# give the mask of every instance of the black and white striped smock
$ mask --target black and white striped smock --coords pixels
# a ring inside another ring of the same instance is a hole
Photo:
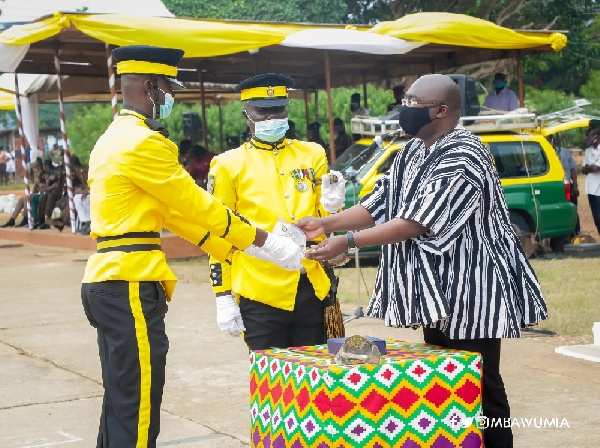
[[[397,217],[416,221],[431,230],[427,234],[403,242],[383,246],[373,294],[366,315],[385,319],[386,326],[399,327],[423,325],[441,329],[450,339],[466,339],[520,337],[520,329],[547,318],[547,310],[538,281],[524,254],[522,247],[511,224],[503,192],[489,151],[477,136],[459,126],[438,140],[428,155],[423,140],[413,138],[396,157],[390,170],[379,180],[371,194],[359,201],[370,213],[378,225]]]

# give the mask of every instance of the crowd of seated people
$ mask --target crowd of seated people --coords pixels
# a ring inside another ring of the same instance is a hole
[[[71,225],[66,180],[66,171],[63,163],[53,163],[50,158],[43,160],[39,156],[31,166],[31,177],[34,181],[30,197],[30,208],[33,221],[33,229],[45,230],[54,227],[61,231]],[[87,168],[81,164],[77,156],[71,155],[70,160],[72,182],[74,195],[73,199],[78,221],[77,232],[88,236],[90,232],[89,197],[89,189],[87,185]],[[28,225],[27,217],[26,196],[22,196],[18,200],[14,211],[9,220],[0,227],[23,227]],[[23,215],[22,219],[17,222],[19,214]]]

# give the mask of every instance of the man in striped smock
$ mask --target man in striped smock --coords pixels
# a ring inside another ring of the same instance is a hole
[[[409,89],[400,111],[400,125],[409,134],[415,136],[398,155],[390,169],[377,184],[371,194],[362,198],[359,204],[342,213],[322,218],[304,218],[296,224],[311,238],[335,231],[349,231],[346,235],[330,237],[314,248],[307,258],[325,260],[359,247],[383,244],[373,297],[366,312],[370,316],[385,319],[385,325],[395,327],[423,327],[425,342],[449,348],[480,352],[483,358],[483,414],[489,418],[505,418],[511,415],[499,368],[501,337],[519,337],[521,329],[547,318],[547,310],[538,281],[511,225],[503,192],[489,152],[478,137],[458,125],[460,113],[460,90],[448,76],[435,74],[421,77]],[[511,428],[495,428],[484,430],[485,447],[513,447]],[[366,229],[356,233],[350,231],[356,229]]]

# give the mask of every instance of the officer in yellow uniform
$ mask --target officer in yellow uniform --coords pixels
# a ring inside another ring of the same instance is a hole
[[[345,187],[340,173],[337,184],[327,183],[328,195],[323,194],[322,181],[328,180],[326,155],[323,147],[315,143],[284,138],[288,127],[288,90],[295,82],[288,76],[268,73],[249,78],[235,87],[245,105],[243,114],[253,135],[250,141],[213,158],[208,180],[208,191],[230,208],[259,228],[271,231],[279,218],[292,222],[307,214],[311,216],[323,216],[341,209],[345,196]],[[241,252],[235,252],[231,264],[222,263],[214,257],[210,258],[211,282],[217,303],[217,323],[224,333],[237,336],[243,331],[245,341],[251,350],[320,344],[326,341],[323,325],[323,301],[330,291],[330,281],[321,264],[303,259],[303,270],[291,272],[265,261],[258,261]]]
[[[89,258],[83,279],[82,298],[85,313],[92,326],[97,328],[100,358],[105,392],[97,448],[128,448],[155,447],[160,425],[160,408],[164,383],[166,357],[169,344],[165,330],[164,317],[177,279],[167,265],[160,243],[160,232],[164,227],[198,245],[222,262],[227,262],[235,249],[247,249],[256,255],[291,269],[300,268],[301,251],[291,240],[269,234],[250,225],[198,186],[179,163],[177,146],[167,138],[168,132],[156,119],[165,117],[172,111],[174,91],[183,87],[174,77],[177,73],[177,65],[183,54],[181,50],[142,46],[128,46],[112,50],[117,64],[117,73],[122,75],[123,107],[118,117],[100,138],[91,153],[89,167],[91,234],[97,241],[97,252]]]

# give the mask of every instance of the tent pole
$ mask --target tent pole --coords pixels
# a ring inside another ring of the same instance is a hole
[[[30,194],[30,184],[25,151],[26,146],[30,146],[27,143],[23,127],[21,109],[20,93],[18,83],[18,75],[15,71],[15,89],[16,109],[15,109],[18,122],[21,146],[21,157],[24,174],[24,178],[28,223],[28,227],[31,231],[34,225],[31,211]],[[15,147],[13,143],[13,148]]]
[[[335,153],[333,122],[332,102],[331,93],[330,65],[329,53],[328,50],[325,50],[324,53],[325,73],[328,109],[330,136],[330,163],[332,163],[336,160]]]
[[[310,122],[309,119],[309,113],[308,94],[308,90],[305,84],[303,91],[304,95],[305,109],[306,131],[308,131],[308,126]]]
[[[118,114],[117,97],[116,89],[115,84],[115,74],[113,66],[112,49],[110,45],[107,42],[105,45],[106,49],[107,63],[108,75],[110,92],[111,96],[111,103],[113,114],[113,120],[117,118]]]
[[[516,55],[517,69],[518,83],[519,101],[519,105],[522,109],[524,106],[524,88],[523,84],[522,61],[522,55],[520,50],[517,50]]]
[[[203,136],[204,146],[207,151],[209,151],[208,144],[207,126],[206,121],[206,113],[205,94],[205,90],[203,78],[203,74],[202,67],[198,68],[200,87],[201,85],[201,93],[202,115],[202,122]]]
[[[224,138],[223,133],[223,122],[221,98],[219,95],[217,98],[218,103],[219,119],[219,145],[220,153],[223,153],[223,142]]]
[[[61,82],[59,51],[58,46],[54,50],[54,55],[55,69],[57,77],[57,85],[60,114],[60,123],[63,142],[64,147],[63,154],[67,186],[67,191],[69,206],[71,230],[74,235],[76,232],[76,213],[73,198],[73,189],[72,176],[70,164],[70,155],[68,147],[68,139],[66,129],[66,124],[64,112],[64,107]]]
[[[319,117],[318,110],[318,91],[315,87],[314,96],[314,100],[315,104],[314,109],[314,121],[318,121],[318,115]]]
[[[366,76],[363,72],[363,98],[364,96],[363,106],[368,109],[368,104],[367,87]]]

